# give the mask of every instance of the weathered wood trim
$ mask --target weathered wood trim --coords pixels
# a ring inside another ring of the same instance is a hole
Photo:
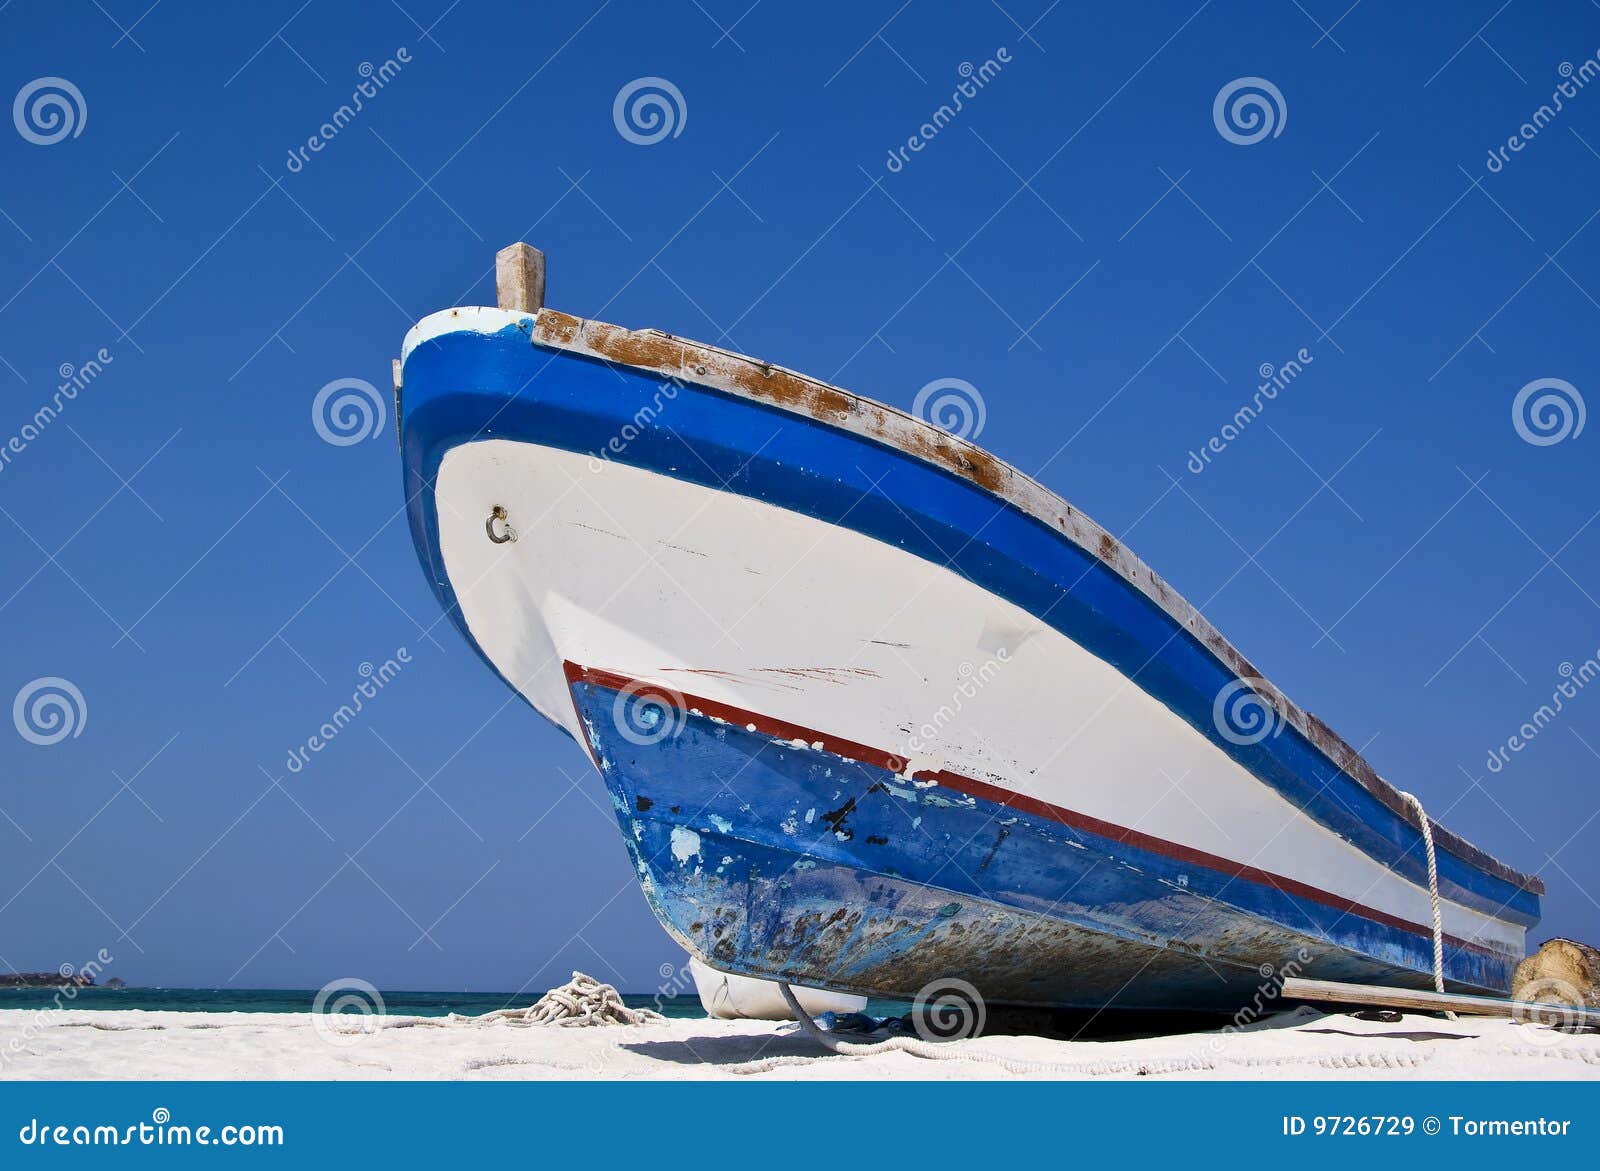
[[[1291,701],[1169,584],[1105,529],[1027,475],[980,448],[910,414],[777,365],[656,330],[632,330],[540,308],[529,332],[534,344],[607,361],[788,410],[895,448],[969,481],[1060,532],[1122,576],[1183,627],[1341,769],[1388,808],[1420,831],[1422,822],[1407,801],[1357,751],[1316,716]],[[1542,881],[1511,867],[1429,818],[1438,847],[1492,875],[1539,895],[1545,893]]]

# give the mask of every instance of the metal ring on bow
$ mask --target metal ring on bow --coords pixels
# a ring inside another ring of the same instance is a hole
[[[490,541],[497,544],[501,544],[517,540],[516,532],[507,522],[508,513],[503,506],[495,505],[485,523],[485,531]],[[497,534],[496,527],[497,521],[502,527],[503,531]]]

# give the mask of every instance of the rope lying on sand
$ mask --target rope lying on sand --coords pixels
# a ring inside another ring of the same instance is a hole
[[[581,972],[575,972],[567,984],[550,990],[535,1004],[526,1008],[504,1009],[477,1016],[469,1016],[451,1013],[445,1022],[452,1024],[475,1024],[502,1020],[517,1026],[548,1026],[573,1027],[607,1025],[640,1026],[664,1021],[664,1016],[651,1010],[628,1008],[615,988]]]

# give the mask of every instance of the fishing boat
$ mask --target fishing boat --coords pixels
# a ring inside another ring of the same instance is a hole
[[[582,745],[604,779],[645,897],[672,938],[717,971],[855,994],[909,998],[947,980],[994,1004],[1233,1010],[1285,976],[1428,988],[1437,974],[1452,991],[1505,994],[1539,912],[1543,886],[1437,824],[1328,727],[1269,682],[1184,599],[1109,532],[1022,472],[930,422],[768,362],[652,329],[629,329],[544,308],[544,256],[519,243],[497,257],[498,307],[454,307],[424,318],[406,336],[395,379],[410,527],[432,589],[478,655],[518,694]]]

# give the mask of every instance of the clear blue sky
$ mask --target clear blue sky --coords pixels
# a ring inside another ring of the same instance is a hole
[[[0,98],[52,76],[78,87],[77,132],[42,146],[0,121],[0,449],[55,395],[62,367],[109,353],[103,372],[0,469],[0,701],[44,677],[70,679],[88,710],[77,735],[44,747],[0,728],[0,967],[47,968],[111,952],[111,970],[138,984],[316,987],[348,975],[393,988],[540,989],[578,967],[643,992],[679,957],[638,893],[602,788],[578,749],[505,691],[440,617],[404,528],[393,418],[373,440],[337,447],[318,437],[310,408],[326,383],[360,377],[387,394],[390,361],[413,320],[452,303],[491,303],[494,249],[523,237],[548,251],[552,306],[718,341],[907,407],[930,379],[965,378],[987,406],[981,441],[1122,535],[1274,679],[1458,831],[1549,883],[1544,935],[1600,939],[1600,684],[1580,694],[1497,774],[1485,761],[1600,644],[1599,422],[1553,445],[1526,443],[1512,422],[1519,389],[1551,377],[1600,397],[1600,83],[1583,90],[1493,173],[1487,160],[1600,46],[1600,10],[1586,0],[1393,6],[1335,1],[1004,5],[700,3],[257,5],[227,11],[170,0],[71,0],[0,6]],[[612,120],[615,95],[645,76],[666,77],[683,95],[680,133],[650,146],[628,142]],[[1213,99],[1241,76],[1276,85],[1280,133],[1240,146],[1218,132]],[[290,775],[285,758],[402,645],[412,660],[309,767]],[[1199,475],[1187,462],[1254,395],[1262,364],[1280,366],[1304,348],[1313,360]],[[888,157],[1002,46],[1011,60],[897,172]],[[410,59],[319,152],[288,159],[402,46]]]

